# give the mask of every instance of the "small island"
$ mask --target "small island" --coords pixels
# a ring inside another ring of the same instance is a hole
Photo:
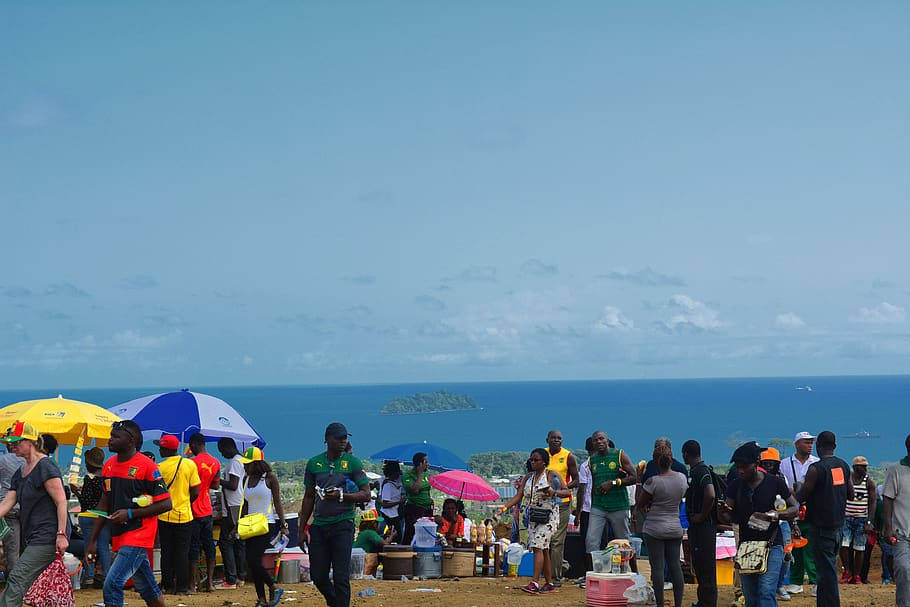
[[[384,405],[380,410],[380,414],[409,414],[432,413],[451,411],[476,410],[480,409],[476,401],[469,396],[448,392],[443,390],[429,393],[419,393],[411,396],[395,398]]]

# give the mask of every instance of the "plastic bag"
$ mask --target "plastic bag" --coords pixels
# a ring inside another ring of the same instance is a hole
[[[25,596],[23,602],[34,607],[75,607],[75,603],[72,584],[61,556],[59,556],[44,570],[31,587]]]
[[[629,605],[651,606],[655,605],[656,599],[653,589],[649,586],[645,577],[639,574],[632,575],[633,585],[628,588],[624,591],[624,596],[628,601]]]

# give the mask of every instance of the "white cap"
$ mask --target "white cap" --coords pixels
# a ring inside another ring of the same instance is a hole
[[[794,439],[794,443],[800,440],[807,439],[813,440],[817,437],[806,431],[801,431],[796,434]]]

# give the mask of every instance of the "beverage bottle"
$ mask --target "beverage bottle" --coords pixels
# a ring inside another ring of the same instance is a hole
[[[557,476],[555,474],[550,484],[551,487],[554,492],[552,499],[555,506],[559,506],[563,499],[559,497],[554,493],[560,489],[560,482]]]
[[[357,596],[360,597],[368,597],[375,596],[375,590],[372,588],[366,588],[366,589],[359,591]]]
[[[780,512],[787,510],[787,504],[785,500],[779,494],[775,496],[774,505],[775,510]]]
[[[487,523],[486,528],[486,539],[487,543],[492,543],[494,534],[492,525],[491,523]]]
[[[611,573],[617,574],[621,573],[622,563],[622,559],[621,554],[619,550],[615,550],[611,556]]]
[[[132,502],[136,504],[139,507],[144,507],[149,506],[152,502],[152,496],[147,494],[143,494],[136,497],[132,498]]]
[[[477,525],[473,525],[471,526],[470,537],[471,543],[476,544],[478,540],[478,534]]]
[[[377,568],[376,575],[376,579],[378,580],[382,580],[383,578],[383,565],[380,563]]]

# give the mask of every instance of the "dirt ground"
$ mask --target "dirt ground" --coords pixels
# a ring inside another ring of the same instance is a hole
[[[443,607],[517,607],[545,604],[551,607],[584,606],[584,590],[569,584],[551,594],[533,597],[516,589],[528,578],[469,578],[459,580],[410,581],[405,583],[397,581],[353,580],[352,607],[404,607],[432,605]],[[251,607],[255,602],[255,590],[248,584],[241,589],[220,591],[210,594],[202,593],[188,597],[167,597],[168,607]],[[846,607],[891,606],[895,604],[894,587],[873,583],[860,586],[841,586],[841,606]],[[313,584],[284,585],[286,592],[283,604],[289,607],[296,604],[315,607],[322,607],[325,603]],[[76,607],[88,607],[101,600],[101,591],[79,589],[76,593]],[[817,601],[809,595],[809,586],[803,594],[794,596],[790,602],[780,604],[795,607],[814,607]],[[722,607],[729,605],[733,595],[732,587],[721,587],[718,605]],[[696,600],[695,586],[687,585],[684,605],[689,606]],[[144,604],[137,594],[128,591],[126,597],[127,604],[136,607]],[[376,592],[376,596],[360,598],[356,596],[357,591],[372,587]],[[440,589],[435,593],[419,592],[418,588]]]

